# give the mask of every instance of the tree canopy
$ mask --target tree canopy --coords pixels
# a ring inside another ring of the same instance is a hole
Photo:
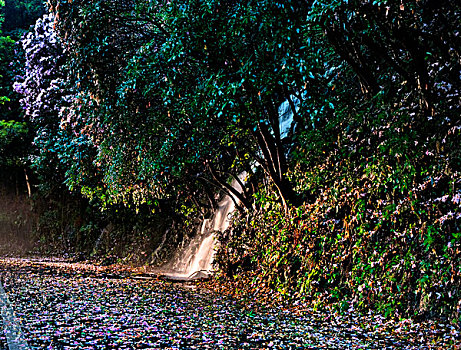
[[[404,313],[416,308],[416,301],[405,300],[398,292],[417,290],[419,303],[445,288],[445,298],[431,301],[436,309],[451,305],[460,282],[459,253],[460,237],[460,87],[460,5],[449,1],[417,0],[402,2],[349,0],[221,1],[217,0],[157,1],[127,0],[103,1],[49,0],[49,12],[22,41],[26,59],[26,74],[17,81],[27,117],[37,132],[34,143],[38,147],[37,164],[45,164],[51,157],[63,168],[66,186],[106,205],[170,205],[176,211],[216,207],[218,193],[234,193],[240,209],[231,233],[222,234],[218,261],[228,274],[248,269],[259,274],[253,281],[274,286],[283,294],[289,291],[339,299],[348,292],[355,297],[373,299],[384,309]],[[238,193],[228,184],[244,172],[243,193]],[[282,108],[292,116],[293,122],[281,127]],[[425,268],[415,273],[415,263]]]

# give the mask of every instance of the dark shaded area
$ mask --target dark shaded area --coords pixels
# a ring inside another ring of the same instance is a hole
[[[45,12],[45,6],[43,0],[28,0],[24,1],[16,0],[6,0],[2,12],[4,15],[4,22],[2,26],[2,30],[4,33],[8,33],[12,31],[23,30],[27,30],[30,26],[34,24],[37,18],[41,17]]]

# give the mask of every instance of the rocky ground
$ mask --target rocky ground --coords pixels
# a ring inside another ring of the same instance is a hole
[[[305,349],[456,349],[461,343],[459,330],[454,325],[438,322],[415,323],[409,320],[389,321],[378,315],[358,315],[352,311],[342,314],[308,311],[296,312],[282,308],[244,307],[236,300],[202,288],[196,283],[174,283],[154,278],[140,270],[119,266],[103,267],[87,264],[80,264],[24,259],[0,259],[0,278],[6,294],[29,347],[33,349]],[[8,349],[7,339],[3,333],[0,337],[0,348]]]

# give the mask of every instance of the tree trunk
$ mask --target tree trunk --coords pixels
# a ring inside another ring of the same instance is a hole
[[[276,138],[271,133],[267,125],[260,123],[254,133],[264,158],[262,166],[276,188],[284,207],[285,213],[289,213],[289,205],[296,202],[296,195],[291,185],[286,177],[286,173],[288,169],[285,155],[280,143],[277,144]]]

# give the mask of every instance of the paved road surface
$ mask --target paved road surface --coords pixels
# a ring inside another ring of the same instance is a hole
[[[137,279],[127,276],[110,274],[89,268],[75,268],[70,264],[46,264],[28,260],[4,259],[0,261],[0,278],[13,314],[10,318],[2,313],[4,331],[0,337],[0,349],[23,349],[21,339],[16,345],[11,338],[11,323],[16,322],[29,349],[325,349],[403,349],[446,348],[439,341],[454,344],[458,335],[453,327],[438,328],[439,335],[434,336],[430,329],[425,331],[408,325],[407,334],[400,335],[392,330],[382,331],[383,319],[376,316],[363,319],[311,314],[296,316],[287,311],[275,310],[252,312],[240,307],[237,302],[214,294],[208,291],[195,289],[193,285],[168,283],[163,281]]]

